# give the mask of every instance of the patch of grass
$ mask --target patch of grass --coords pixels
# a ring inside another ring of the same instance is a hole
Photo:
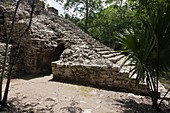
[[[92,91],[96,89],[94,88],[81,86],[80,89],[81,95],[86,96],[84,97],[88,97],[92,96],[92,95],[88,93]]]

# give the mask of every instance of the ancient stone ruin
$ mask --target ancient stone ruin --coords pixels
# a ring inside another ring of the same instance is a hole
[[[104,45],[87,34],[85,33],[79,28],[69,21],[55,14],[56,11],[51,10],[49,11],[44,9],[44,5],[37,0],[36,8],[33,19],[32,25],[29,31],[22,40],[20,53],[15,68],[15,73],[22,76],[26,74],[45,74],[43,73],[51,74],[52,72],[54,80],[65,80],[74,81],[82,83],[86,83],[91,85],[104,87],[111,88],[115,88],[119,90],[145,94],[149,93],[146,86],[141,84],[138,86],[135,85],[135,81],[129,79],[129,71],[130,67],[126,67],[122,65],[125,58],[125,56]],[[20,5],[15,24],[14,25],[14,31],[12,34],[12,39],[10,43],[12,45],[11,50],[11,54],[15,51],[18,38],[24,30],[28,25],[29,14],[30,10],[30,0],[23,0]],[[0,5],[0,37],[1,41],[0,46],[4,46],[3,42],[4,42],[9,33],[13,14],[16,3],[11,0],[1,0]],[[3,49],[0,49],[0,58],[2,61],[4,51]],[[9,6],[6,6],[8,1]],[[12,56],[8,55],[12,58]]]

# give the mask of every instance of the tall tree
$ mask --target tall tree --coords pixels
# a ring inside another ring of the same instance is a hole
[[[88,33],[89,26],[90,20],[89,18],[94,16],[95,13],[100,12],[100,11],[102,8],[102,0],[67,0],[64,6],[65,9],[68,10],[73,9],[73,12],[78,14],[75,15],[78,16],[84,19],[84,28],[83,28],[86,33]]]

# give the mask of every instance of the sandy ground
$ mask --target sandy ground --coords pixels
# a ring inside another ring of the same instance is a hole
[[[10,89],[9,96],[9,100],[20,112],[35,113],[151,113],[155,113],[156,112],[151,109],[151,101],[149,97],[145,96],[133,95],[135,94],[129,93],[117,92],[98,89],[90,87],[84,86],[75,85],[64,83],[53,81],[51,81],[52,77],[53,76],[45,76],[43,77],[35,78],[27,80],[21,79],[16,79],[12,80],[12,83]],[[167,112],[170,112],[170,109],[168,108]],[[166,104],[170,104],[168,103],[166,102]]]

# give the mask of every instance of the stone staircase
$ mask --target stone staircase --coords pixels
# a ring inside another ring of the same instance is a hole
[[[130,82],[135,83],[136,81],[136,76],[137,76],[136,74],[134,75],[130,78],[129,78],[131,74],[129,72],[131,67],[129,66],[130,67],[123,65],[123,64],[125,60],[125,56],[116,51],[104,49],[100,46],[98,47],[95,48],[95,49],[100,55],[101,53],[101,56],[107,59],[108,59],[117,65],[120,66],[119,71],[120,76],[123,76],[124,78],[128,77],[126,78],[130,79]],[[159,92],[161,92],[160,97],[163,98],[163,97],[167,91],[167,89],[165,89],[165,88],[159,81]],[[170,100],[170,94],[169,92],[165,98],[165,100]],[[145,87],[147,85],[145,81],[144,83],[140,83],[140,85],[143,85]],[[127,61],[126,64],[128,63]]]
[[[64,34],[63,37],[57,39],[58,41],[56,42],[63,41],[66,43],[66,49],[65,49],[60,57],[60,60],[52,62],[52,66],[53,78],[56,80],[60,79],[65,80],[75,81],[83,83],[86,83],[94,85],[98,85],[103,87],[116,88],[119,90],[141,94],[148,94],[147,86],[142,84],[136,87],[135,81],[129,79],[129,73],[130,67],[126,66],[123,66],[123,63],[126,57],[119,52],[115,51],[89,36],[80,29],[73,24],[67,20],[63,19],[59,17],[56,17],[54,26],[61,29],[55,29],[54,32],[57,32],[61,34]],[[55,24],[58,23],[60,24]]]

